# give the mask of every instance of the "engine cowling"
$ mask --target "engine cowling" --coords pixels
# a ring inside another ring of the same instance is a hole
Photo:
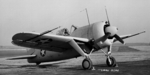
[[[94,47],[96,47],[96,48],[102,48],[102,47],[112,44],[112,42],[109,41],[108,39],[105,39],[105,35],[107,32],[110,32],[109,29],[111,29],[111,28],[107,28],[107,26],[105,22],[97,22],[97,23],[95,23],[92,25],[93,27],[92,27],[92,32],[93,32]],[[106,28],[107,28],[107,29]],[[107,30],[107,31],[106,31]],[[113,35],[113,34],[112,34]],[[107,37],[106,38],[107,38]]]
[[[101,48],[112,45],[113,41],[114,38],[118,40],[119,41],[124,44],[124,41],[120,38],[121,37],[117,35],[118,29],[117,27],[113,26],[111,26],[108,22],[107,24],[107,20],[106,22],[99,22],[95,23],[91,26],[94,26],[92,27],[93,37],[93,42],[92,43],[94,47]]]

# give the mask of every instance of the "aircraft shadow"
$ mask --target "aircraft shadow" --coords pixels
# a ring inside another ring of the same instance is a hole
[[[110,69],[108,70],[113,69],[118,69],[122,72],[128,71],[131,72],[135,72],[140,71],[138,72],[144,71],[150,69],[150,65],[149,62],[150,64],[150,59],[146,60],[134,61],[120,62],[116,63],[118,64],[118,67],[109,67],[105,64],[99,64],[93,65],[96,71],[100,70],[101,69]],[[70,70],[79,71],[83,71],[84,69],[83,70],[82,65],[69,65],[69,67],[60,67],[63,66],[58,64],[67,63],[65,62],[59,62],[57,63],[49,63],[38,65],[40,66],[35,65],[31,64],[33,65],[23,65],[18,67],[23,68],[32,68],[30,69],[34,68],[32,69],[37,68],[51,68],[49,69],[54,68],[63,69]]]
[[[150,69],[150,59],[146,60],[134,61],[121,62],[118,62],[117,65],[119,66],[115,67],[109,67],[105,64],[99,64],[93,65],[95,69],[115,69],[126,70],[134,69],[132,70],[139,69],[144,69],[142,70],[146,69]],[[62,69],[75,70],[84,70],[81,65],[77,66],[76,66],[64,68]],[[129,68],[130,68],[131,69],[129,69]]]
[[[28,67],[33,67],[37,68],[35,67],[42,68],[55,67],[59,67],[58,63],[59,64],[66,63],[65,61],[60,61],[62,62],[50,63],[46,63],[38,65],[34,64],[35,65],[31,64],[33,65],[24,65],[20,66],[21,68]]]

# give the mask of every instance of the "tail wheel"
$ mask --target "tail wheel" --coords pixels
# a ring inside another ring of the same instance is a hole
[[[88,58],[86,59],[84,59],[82,63],[82,65],[83,69],[88,70],[88,69],[92,69],[93,65],[91,60]]]
[[[116,61],[114,57],[110,56],[110,57],[106,59],[106,64],[110,67],[115,67],[116,65]]]

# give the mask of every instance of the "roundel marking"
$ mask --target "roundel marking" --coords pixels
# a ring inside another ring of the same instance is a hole
[[[40,53],[43,58],[46,54],[46,50],[43,50],[41,49]]]

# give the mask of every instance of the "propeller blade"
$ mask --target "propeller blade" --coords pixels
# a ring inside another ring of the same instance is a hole
[[[120,37],[120,35],[119,37],[116,33],[114,36],[117,40],[123,44],[124,44],[124,42]]]
[[[107,39],[111,34],[112,33],[106,33],[104,36],[96,40],[95,39],[95,43],[101,42],[99,41],[105,42]]]
[[[108,24],[109,26],[110,24],[110,23],[107,11],[106,7],[105,5],[105,10],[107,18]]]

